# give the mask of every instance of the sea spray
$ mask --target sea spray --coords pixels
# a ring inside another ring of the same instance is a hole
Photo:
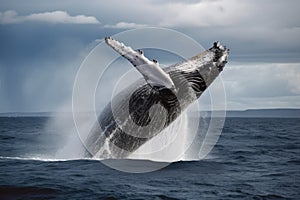
[[[84,147],[77,133],[76,127],[73,121],[72,114],[73,113],[67,112],[69,113],[63,112],[58,112],[55,116],[50,118],[46,127],[47,129],[51,128],[56,130],[56,133],[52,135],[57,138],[53,141],[57,142],[57,148],[55,152],[54,158],[59,159],[77,159],[84,158],[83,154],[84,148]],[[87,120],[82,119],[82,124],[88,124],[88,120],[86,119]],[[57,111],[61,111],[64,109],[60,109]],[[88,127],[87,130],[85,131],[88,131]]]

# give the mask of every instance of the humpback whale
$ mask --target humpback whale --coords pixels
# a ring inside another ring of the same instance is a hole
[[[171,124],[192,102],[196,101],[221,72],[227,62],[229,50],[218,42],[214,42],[213,46],[207,50],[196,55],[187,60],[172,65],[162,69],[156,59],[151,60],[147,58],[142,50],[134,50],[130,47],[110,37],[106,37],[104,42],[126,59],[140,72],[143,77],[117,94],[103,109],[84,143],[86,148],[86,155],[99,158],[125,158],[149,140],[159,134],[165,128]]]

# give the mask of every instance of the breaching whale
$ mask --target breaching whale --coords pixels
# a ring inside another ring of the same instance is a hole
[[[170,66],[165,68],[161,68],[157,60],[149,60],[144,54],[142,50],[135,50],[116,40],[110,37],[106,37],[105,42],[117,52],[126,59],[140,72],[143,77],[116,95],[103,110],[98,117],[84,144],[86,148],[86,155],[99,158],[125,158],[172,123],[191,103],[198,99],[201,95],[220,73],[223,69],[227,61],[229,50],[216,41],[211,48],[185,61]]]

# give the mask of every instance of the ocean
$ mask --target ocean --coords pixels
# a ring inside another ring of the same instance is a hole
[[[108,167],[97,160],[89,159],[42,159],[40,155],[54,154],[57,149],[62,147],[63,143],[60,143],[60,135],[55,127],[45,128],[49,120],[49,117],[0,117],[0,199],[145,199],[288,199],[300,199],[300,118],[226,118],[224,128],[216,146],[205,159],[197,161],[181,161],[173,163],[166,167],[157,171],[139,174],[122,172]]]

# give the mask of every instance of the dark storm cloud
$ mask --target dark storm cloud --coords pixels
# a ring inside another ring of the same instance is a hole
[[[300,15],[298,11],[300,1],[266,1],[252,0],[238,1],[234,0],[198,1],[165,1],[161,0],[131,1],[122,1],[112,0],[108,2],[98,1],[61,1],[57,0],[49,1],[22,1],[0,0],[0,111],[29,111],[52,110],[71,94],[73,81],[77,70],[86,53],[85,48],[106,36],[128,29],[150,26],[155,26],[171,28],[182,32],[195,39],[206,48],[210,47],[213,41],[220,40],[231,49],[230,62],[237,61],[241,63],[252,62],[246,71],[253,76],[248,79],[239,78],[237,74],[244,74],[245,71],[233,65],[230,74],[235,74],[235,83],[226,80],[231,108],[240,105],[246,106],[246,99],[263,97],[265,105],[280,99],[279,105],[289,105],[288,96],[294,96],[290,104],[297,106],[296,100],[299,95],[296,85],[300,85],[298,77],[292,76],[278,78],[281,73],[288,74],[298,73],[297,67],[300,60]],[[271,77],[273,66],[277,66],[277,63],[283,63],[284,67],[275,69],[277,78]],[[78,22],[83,19],[92,20],[93,24],[83,24]],[[258,62],[270,64],[257,67]],[[234,89],[233,85],[241,83],[240,87]],[[233,78],[226,73],[224,79]],[[256,80],[255,84],[251,84],[251,78]],[[295,63],[292,67],[285,63]],[[55,14],[59,14],[60,18],[56,18]],[[255,76],[256,72],[263,76]],[[293,80],[289,83],[286,79]],[[77,19],[76,16],[84,16]],[[271,90],[276,86],[277,90]]]
[[[13,62],[25,61],[44,60],[44,59],[53,61],[68,60],[76,57],[76,52],[80,51],[88,43],[98,37],[102,37],[104,33],[99,28],[92,25],[84,25],[80,26],[74,25],[61,25],[37,24],[27,23],[25,24],[0,25],[1,30],[0,35],[0,41],[2,45],[0,47],[0,59],[3,61]]]
[[[136,1],[121,1],[112,0],[108,2],[98,1],[92,1],[88,3],[81,1],[63,1],[63,2],[55,0],[50,2],[30,1],[3,1],[1,8],[2,13],[8,10],[15,10],[21,15],[25,16],[37,13],[60,11],[64,11],[68,13],[72,16],[81,15],[93,17],[101,22],[101,28],[116,28],[121,30],[149,26],[154,26],[167,27],[179,30],[191,36],[206,47],[209,47],[214,40],[220,40],[229,45],[232,51],[231,58],[240,60],[244,59],[258,61],[254,58],[258,58],[261,61],[270,61],[275,58],[280,62],[299,62],[300,54],[300,25],[298,7],[300,7],[300,2],[295,0],[285,1],[271,1],[247,0],[243,1],[231,0],[201,1],[162,1],[158,0]]]
[[[7,25],[0,25],[0,74],[0,87],[1,91],[0,106],[1,112],[12,111],[42,111],[55,110],[56,106],[69,97],[72,91],[72,85],[76,72],[85,56],[88,45],[96,39],[94,38],[102,37],[109,33],[98,30],[99,28],[88,25],[81,26],[71,25],[59,25],[27,24]]]

